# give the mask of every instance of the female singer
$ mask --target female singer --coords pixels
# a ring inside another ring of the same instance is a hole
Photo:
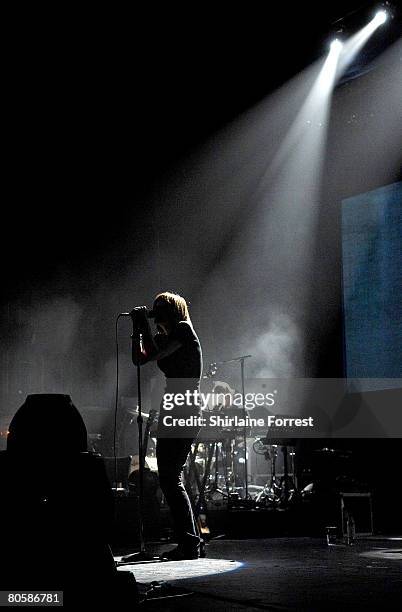
[[[202,353],[200,343],[191,321],[186,300],[178,294],[164,291],[156,296],[151,313],[144,306],[137,309],[134,317],[133,354],[133,362],[141,365],[149,361],[155,361],[166,377],[165,395],[198,391],[202,370]],[[198,559],[200,548],[200,539],[189,499],[182,482],[182,474],[192,443],[198,432],[197,427],[173,427],[164,425],[164,416],[170,415],[174,418],[200,415],[198,407],[194,402],[189,405],[174,405],[173,409],[165,408],[162,400],[159,418],[156,451],[160,485],[170,509],[179,545],[164,557],[171,560]],[[153,337],[149,325],[149,317],[154,319],[158,333]]]

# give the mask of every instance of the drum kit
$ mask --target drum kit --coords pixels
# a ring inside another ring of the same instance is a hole
[[[194,444],[188,460],[187,468],[185,473],[187,485],[196,501],[195,506],[198,515],[210,505],[233,507],[282,507],[290,501],[296,489],[295,460],[295,448],[289,445],[292,440],[270,440],[265,429],[247,427],[222,427],[215,430],[209,428],[206,435],[201,432]],[[244,360],[249,355],[232,360],[211,363],[203,377],[203,381],[207,386],[206,392],[211,391],[211,397],[220,397],[222,401],[207,407],[206,412],[224,417],[242,416],[245,407],[234,406],[230,401],[236,394],[234,389],[228,382],[215,379],[220,365],[240,361],[242,378],[241,385],[244,398]],[[249,469],[251,460],[257,456],[262,457],[266,462],[258,483],[253,469]]]
[[[250,458],[251,452],[262,456],[267,463],[266,474],[259,475],[259,479],[266,477],[264,484],[258,484],[254,475],[248,473],[248,495],[245,494],[244,473],[244,450],[243,435],[233,430],[222,433],[214,440],[197,439],[190,454],[186,471],[186,482],[196,500],[195,507],[198,514],[210,505],[219,506],[257,508],[284,508],[292,499],[296,491],[295,460],[295,447],[282,444],[273,444],[270,440],[254,435],[252,431],[248,432],[246,450]]]
[[[206,431],[202,431],[194,442],[184,470],[186,488],[192,499],[197,517],[206,515],[210,507],[266,509],[285,509],[304,494],[298,490],[295,441],[291,439],[276,439],[268,437],[266,429],[233,426],[210,428]],[[210,393],[211,398],[218,395],[223,399],[219,404],[214,401],[203,409],[206,413],[218,415],[224,419],[244,415],[244,406],[234,405],[229,399],[235,395],[235,389],[226,380],[215,380],[219,363],[211,363],[203,378],[203,393]],[[118,436],[127,450],[127,439],[131,439],[130,450],[131,460],[129,472],[129,483],[132,490],[137,486],[139,460],[136,425],[138,410],[133,397],[129,405],[124,406],[124,415]],[[153,492],[157,487],[158,477],[155,435],[151,427],[157,416],[154,411],[142,411],[145,427],[143,442],[145,477],[145,486],[151,481]],[[97,450],[100,444],[99,435],[92,434],[90,438],[91,445]],[[244,363],[245,356],[230,361]],[[244,383],[242,366],[242,389],[244,398]]]
[[[209,427],[206,433],[202,431],[193,444],[184,471],[186,487],[193,500],[197,516],[203,514],[208,506],[232,506],[239,504],[257,505],[261,507],[281,507],[291,495],[295,487],[294,448],[283,445],[288,442],[264,439],[265,431],[256,429],[239,427]],[[212,391],[211,397],[219,393],[223,399],[222,403],[208,405],[205,412],[223,417],[231,417],[242,414],[242,408],[231,404],[229,398],[234,396],[235,389],[223,380],[215,380],[216,364],[212,364],[204,377],[204,392]],[[134,401],[124,404],[124,426],[119,427],[118,436],[124,448],[132,448],[129,475],[130,488],[135,487],[139,461],[136,425],[138,410]],[[154,486],[157,479],[156,441],[152,425],[156,418],[155,411],[142,411],[145,428],[143,441],[146,473],[153,477],[152,482]],[[258,479],[250,471],[250,461],[258,457],[260,467]],[[92,446],[98,448],[100,444],[99,435],[91,434],[90,441]],[[245,463],[246,455],[249,461],[247,477],[247,495],[245,479]],[[127,446],[128,437],[133,444]]]

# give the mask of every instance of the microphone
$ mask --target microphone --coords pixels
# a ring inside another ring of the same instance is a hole
[[[154,313],[152,310],[148,311],[146,306],[138,306],[133,308],[130,312],[124,312],[120,313],[120,316],[125,316],[129,317],[133,319],[138,315],[143,314],[148,318],[154,318]]]

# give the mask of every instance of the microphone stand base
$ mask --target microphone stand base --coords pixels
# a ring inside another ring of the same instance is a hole
[[[145,551],[138,552],[123,556],[117,565],[129,563],[137,563],[155,561],[160,561],[160,558]]]

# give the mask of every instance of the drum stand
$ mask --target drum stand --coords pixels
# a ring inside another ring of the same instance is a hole
[[[230,490],[230,483],[228,478],[227,461],[227,457],[226,448],[223,452],[223,446],[224,442],[221,440],[215,440],[210,443],[209,453],[208,455],[207,466],[204,477],[205,485],[210,475],[212,459],[214,456],[214,483],[207,488],[206,495],[210,497],[213,493],[219,493],[224,497],[228,497]],[[221,454],[221,462],[223,465],[226,491],[220,489],[218,484],[219,472],[219,457]]]
[[[250,358],[252,355],[245,355],[239,357],[223,361],[217,362],[214,365],[236,362],[240,362],[241,374],[242,400],[242,415],[246,424],[247,413],[245,406],[245,380],[244,367],[245,359]],[[243,430],[244,456],[244,497],[247,501],[248,497],[248,468],[247,445],[247,428],[245,423]]]
[[[189,465],[188,469],[189,479],[193,476],[197,490],[195,494],[197,498],[194,508],[195,517],[198,518],[202,511],[207,515],[208,513],[207,501],[213,493],[217,492],[224,497],[228,497],[230,490],[230,482],[228,476],[226,452],[224,462],[225,476],[226,492],[218,487],[218,476],[219,440],[212,440],[207,443],[208,447],[207,456],[205,464],[204,473],[201,479],[195,459],[198,451],[199,444],[197,441],[190,455]],[[215,469],[214,482],[210,488],[207,484],[211,474],[211,466],[215,455],[214,471]]]
[[[280,485],[278,482],[276,474],[276,463],[278,452],[278,445],[270,445],[270,451],[265,453],[266,460],[271,460],[271,475],[270,482],[266,484],[261,492],[257,495],[256,500],[257,503],[268,499],[276,507],[279,505],[283,506],[288,504],[290,491],[289,484],[290,486],[289,465],[288,448],[285,444],[280,447],[283,457],[283,462],[284,474]],[[292,471],[294,479],[294,463],[291,456]]]
[[[278,494],[280,492],[280,488],[278,484],[277,485],[276,472],[277,445],[271,445],[270,452],[265,452],[265,458],[271,461],[271,471],[270,482],[266,484],[261,492],[255,497],[256,504],[267,500],[275,506],[279,504],[280,498]]]

